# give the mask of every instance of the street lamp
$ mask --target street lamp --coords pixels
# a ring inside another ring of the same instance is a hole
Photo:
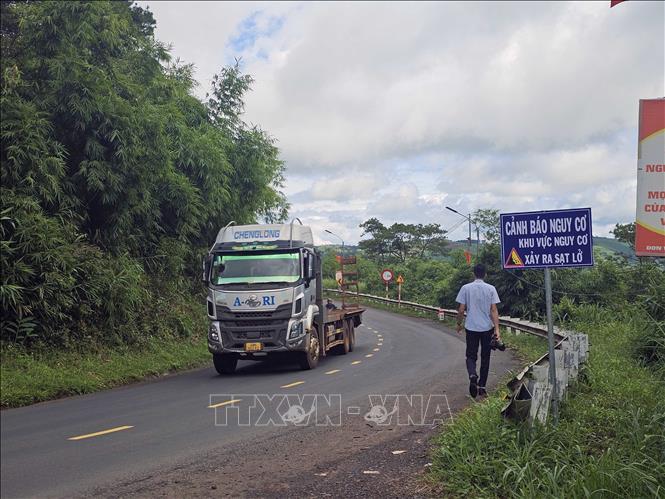
[[[324,228],[324,232],[328,233],[336,237],[341,240],[342,244],[341,253],[343,257],[344,251],[344,240],[338,235],[329,230],[325,229]]]
[[[468,221],[469,234],[468,239],[469,253],[471,253],[472,229],[472,225],[471,214],[465,215],[450,207],[446,206],[445,208],[459,215]],[[479,253],[479,230],[476,226],[477,236],[477,256]]]

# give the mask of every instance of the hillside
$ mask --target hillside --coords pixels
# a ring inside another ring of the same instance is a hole
[[[627,244],[613,238],[603,237],[594,237],[593,240],[594,247],[604,256],[624,256],[631,260],[636,260],[635,253],[633,249]]]

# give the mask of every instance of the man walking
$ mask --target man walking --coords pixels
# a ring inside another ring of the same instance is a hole
[[[486,396],[486,385],[490,364],[491,342],[493,337],[500,341],[499,319],[497,305],[500,301],[495,287],[484,282],[486,271],[485,266],[480,263],[474,266],[473,271],[476,278],[473,282],[462,286],[455,301],[459,303],[457,319],[457,332],[461,333],[465,310],[466,314],[465,330],[466,334],[466,365],[470,381],[469,388],[469,393],[474,398],[478,395]],[[476,371],[477,356],[479,344],[481,348],[480,380]]]

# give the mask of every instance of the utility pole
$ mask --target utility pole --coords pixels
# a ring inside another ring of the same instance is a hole
[[[477,256],[479,255],[480,241],[479,231],[479,227],[477,225],[476,227],[477,245]]]
[[[445,208],[461,216],[465,219],[468,220],[468,249],[470,255],[472,252],[472,227],[471,214],[465,215],[464,215],[456,210],[448,206]],[[478,237],[478,246],[479,244],[479,235]]]

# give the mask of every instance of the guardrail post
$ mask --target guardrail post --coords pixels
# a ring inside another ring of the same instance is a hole
[[[529,421],[531,425],[537,420],[542,424],[546,423],[550,405],[552,398],[552,386],[547,383],[534,382],[530,384],[530,389],[532,396],[532,400],[529,415]]]
[[[570,341],[566,341],[562,343],[562,348],[564,352],[564,368],[568,371],[569,379],[576,379],[578,374],[579,364],[579,352],[574,342]]]
[[[555,350],[556,375],[557,377],[557,399],[560,400],[562,399],[564,395],[568,385],[568,372],[565,368],[565,352],[562,350]]]

